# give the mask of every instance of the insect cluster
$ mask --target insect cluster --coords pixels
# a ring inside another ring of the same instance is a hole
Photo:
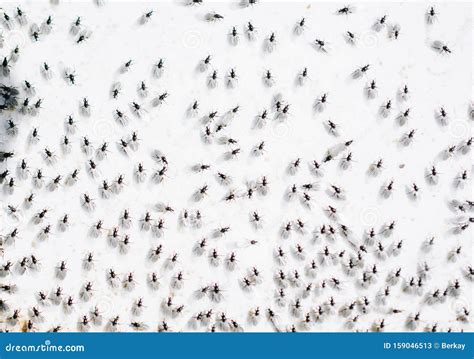
[[[340,5],[269,4],[253,1],[213,4],[192,0],[184,3],[160,4],[155,7],[97,2],[93,4],[10,5],[0,10],[0,141],[1,214],[0,219],[0,326],[3,331],[456,331],[469,330],[474,270],[472,266],[472,229],[474,225],[474,199],[472,195],[472,126],[474,115],[470,94],[468,35],[452,21],[469,15],[465,4],[425,7],[415,3],[380,7],[376,4]],[[417,34],[426,31],[428,41]]]

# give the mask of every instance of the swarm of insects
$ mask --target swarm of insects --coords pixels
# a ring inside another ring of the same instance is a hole
[[[207,4],[201,0],[188,0],[140,8],[134,3],[94,2],[102,7],[78,7],[68,3],[5,5],[0,10],[0,298],[0,331],[211,331],[233,332],[250,331],[464,331],[473,326],[469,299],[474,279],[471,248],[474,225],[474,199],[472,195],[473,99],[462,90],[470,87],[470,40],[455,23],[468,23],[472,17],[468,4],[429,6],[419,3],[387,4],[382,9],[378,3],[334,5],[330,2],[302,10],[298,4],[267,3],[251,0]],[[124,12],[134,21],[117,21]]]

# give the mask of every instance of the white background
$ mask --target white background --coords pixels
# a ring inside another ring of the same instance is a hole
[[[97,304],[106,320],[120,314],[120,330],[128,331],[130,320],[144,321],[152,331],[165,319],[173,330],[191,331],[187,320],[199,310],[223,311],[248,331],[275,330],[265,318],[256,327],[247,323],[248,309],[271,307],[280,313],[279,328],[283,331],[299,321],[273,302],[277,286],[272,277],[280,267],[274,260],[274,250],[280,245],[290,256],[284,271],[298,270],[304,275],[304,267],[327,244],[312,245],[310,233],[282,239],[278,233],[282,224],[301,217],[311,229],[331,222],[323,211],[330,203],[338,208],[343,223],[350,227],[357,241],[370,226],[378,231],[393,219],[398,223],[393,237],[381,240],[387,248],[393,241],[405,241],[401,255],[382,262],[371,254],[366,255],[366,267],[378,263],[380,280],[366,290],[356,287],[354,278],[343,275],[340,265],[321,269],[314,283],[336,276],[343,282],[341,291],[330,290],[303,300],[303,314],[326,301],[333,295],[339,307],[365,295],[373,300],[388,272],[401,266],[404,279],[417,275],[417,264],[426,260],[433,269],[425,290],[443,289],[456,277],[463,285],[462,296],[428,308],[422,297],[405,294],[396,286],[387,305],[362,316],[356,329],[369,330],[373,322],[385,318],[386,330],[403,331],[406,317],[420,309],[424,325],[439,323],[440,330],[466,330],[470,327],[455,320],[457,307],[470,306],[473,285],[461,273],[472,261],[472,227],[461,235],[451,235],[453,213],[448,207],[449,199],[472,199],[471,181],[463,190],[453,188],[454,178],[464,169],[472,172],[472,155],[459,155],[445,162],[438,156],[444,149],[467,139],[472,131],[468,110],[472,95],[472,28],[471,5],[458,3],[436,5],[439,20],[431,26],[424,21],[427,4],[360,3],[350,16],[337,16],[335,11],[346,4],[320,3],[263,3],[245,9],[233,3],[208,3],[190,8],[179,3],[108,2],[100,8],[89,2],[63,2],[56,6],[45,2],[20,2],[31,24],[53,16],[54,30],[35,44],[29,37],[29,25],[2,32],[6,42],[0,53],[4,57],[18,43],[22,54],[12,69],[11,82],[28,80],[37,86],[37,97],[45,101],[39,116],[18,118],[20,132],[16,139],[3,139],[17,154],[7,165],[12,173],[21,159],[26,158],[33,174],[40,167],[49,179],[81,169],[80,182],[73,187],[62,185],[58,191],[36,190],[36,204],[16,222],[5,213],[7,204],[20,205],[33,188],[31,180],[18,181],[13,195],[0,194],[3,209],[0,231],[4,235],[17,226],[22,237],[5,250],[4,260],[16,261],[32,253],[43,261],[40,273],[12,274],[1,281],[17,283],[18,293],[6,297],[11,308],[20,308],[25,320],[39,290],[49,292],[59,285],[77,301],[75,312],[66,314],[57,306],[41,308],[46,321],[35,326],[42,331],[59,324],[67,331],[78,331],[77,320]],[[321,160],[329,146],[352,138],[353,168],[343,171],[335,161],[327,165],[311,211],[297,201],[287,202],[284,194],[290,185],[316,181],[306,166],[314,159]],[[224,133],[237,139],[242,153],[232,161],[225,160],[226,145],[202,143],[200,118],[189,118],[185,113],[194,100],[200,101],[200,117],[214,110],[223,114],[238,104],[242,109]],[[133,242],[126,256],[107,246],[105,235],[95,239],[87,235],[91,225],[101,218],[108,230],[117,225],[122,210],[128,207],[135,223],[128,232]],[[222,200],[229,190],[214,180],[218,170],[232,175],[234,188],[243,194],[247,183],[266,175],[271,185],[267,197],[241,198],[230,204]],[[234,272],[210,265],[206,254],[199,258],[191,252],[195,242],[204,237],[223,257],[235,250],[240,264]],[[87,136],[96,147],[105,140],[111,145],[107,159],[98,162],[100,176],[95,180],[86,173],[86,157],[80,150],[80,137]],[[256,114],[271,108],[273,96],[280,94],[291,105],[290,116],[284,124],[271,120],[263,130],[251,128]],[[122,276],[133,271],[138,284],[133,292],[107,287],[104,271],[112,267]],[[140,230],[138,222],[147,211],[166,220],[165,237],[159,240]],[[160,186],[151,182],[151,171],[157,168],[150,155],[155,148],[165,152],[170,163],[168,177]],[[205,224],[199,231],[178,226],[178,214],[185,208],[202,210]],[[222,303],[194,299],[193,290],[216,281],[225,289]],[[98,187],[104,178],[111,182],[122,172],[128,185],[122,194],[100,199]],[[65,132],[64,121],[69,114],[78,120],[78,133],[71,137],[74,152],[64,156],[59,145]],[[42,227],[31,223],[32,216],[43,208],[49,208],[47,220],[54,228],[52,236],[44,243],[35,238]],[[219,72],[218,88],[208,89],[206,75],[196,70],[200,60],[212,54],[212,68]],[[135,130],[139,133],[140,149],[127,157],[120,153],[115,144]],[[255,265],[265,278],[252,292],[242,291],[238,282]],[[83,44],[76,44],[68,29],[78,15],[93,35]],[[386,13],[388,25],[400,24],[400,39],[389,39],[386,28],[378,33],[370,29],[375,20]],[[314,331],[346,330],[343,317],[333,315],[310,327]],[[159,305],[170,295],[176,304],[185,304],[185,312],[179,318],[168,318]],[[324,192],[331,183],[343,187],[347,193],[347,201],[335,201]],[[91,215],[81,208],[80,197],[85,191],[95,198],[98,207]],[[439,184],[431,187],[424,179],[425,170],[435,163],[441,176]],[[145,260],[149,249],[160,242],[165,250],[157,265]],[[94,295],[86,304],[77,297],[81,286],[88,281],[94,282]],[[137,163],[142,162],[150,175],[146,183],[137,184],[132,175]],[[367,176],[368,165],[382,157],[385,169],[377,179]],[[132,121],[125,129],[112,119],[115,107],[127,112]],[[162,285],[155,293],[146,287],[146,274],[158,271]],[[256,209],[265,218],[264,228],[256,232],[249,222],[249,214]],[[430,46],[435,39],[447,42],[454,52],[448,55],[437,54]],[[129,312],[133,301],[142,296],[147,310],[137,319]],[[96,254],[95,270],[84,272],[80,263],[89,250]],[[390,179],[395,179],[395,193],[390,199],[381,199],[379,189]],[[182,269],[186,279],[183,290],[170,289],[170,278]],[[55,279],[54,268],[60,260],[67,260],[69,271],[64,281]],[[367,101],[363,89],[374,78],[380,89],[377,98]],[[259,33],[255,42],[249,42],[242,32],[247,21],[252,21]],[[316,114],[313,107],[316,98],[327,92],[329,103],[324,113]],[[129,102],[140,101],[148,111],[140,120],[130,113]],[[441,128],[434,114],[443,105],[450,115],[450,125]],[[235,89],[225,88],[225,75],[233,67],[240,78]],[[340,138],[329,136],[322,123],[331,119],[341,127]],[[421,188],[421,199],[412,202],[404,189],[415,181]],[[71,216],[72,226],[65,234],[54,227],[65,212]],[[153,79],[151,66],[163,57],[166,68],[162,79]],[[49,167],[41,157],[45,146],[57,153],[58,163]],[[417,130],[414,143],[408,147],[399,146],[400,137],[412,128]],[[275,52],[266,53],[262,44],[272,31],[278,40]],[[413,117],[400,129],[394,118],[409,106]],[[206,183],[210,194],[199,204],[192,199],[193,192]],[[290,253],[297,242],[306,248],[307,260],[297,261]],[[89,119],[79,114],[79,103],[86,96],[93,107]],[[294,177],[285,172],[289,162],[301,157],[303,166]],[[354,252],[339,236],[334,244],[328,243],[330,251]],[[330,43],[330,53],[317,52],[311,44],[318,37]],[[390,116],[384,119],[377,114],[381,105],[391,98],[394,108]],[[455,264],[447,261],[447,252],[462,244],[464,252]],[[364,78],[353,80],[350,73],[368,62],[372,67]],[[160,108],[151,107],[151,98],[166,91],[171,95]],[[421,253],[421,242],[434,235],[437,243],[429,254]],[[110,85],[119,80],[124,88],[118,100],[110,99]],[[78,85],[70,86],[63,78],[65,68],[75,69]],[[169,203],[175,210],[174,214],[160,214],[153,208],[157,202]],[[38,69],[46,60],[55,74],[51,81],[45,80]],[[270,89],[263,84],[261,75],[270,68],[277,83]],[[262,157],[254,158],[250,150],[263,139],[268,147]],[[179,264],[172,270],[163,268],[166,257],[179,252]],[[310,79],[303,88],[296,85],[296,76],[307,66]],[[399,102],[396,94],[406,83],[412,93],[408,102]],[[211,170],[202,174],[193,173],[190,166],[201,162],[212,164]],[[228,224],[232,229],[224,238],[213,239],[210,232]],[[203,19],[210,10],[225,15],[222,21],[210,24]],[[304,16],[308,25],[300,37],[293,34],[294,24]],[[150,88],[150,95],[142,100],[135,89],[143,79]],[[343,35],[348,29],[359,36],[357,47],[346,44]],[[42,140],[38,145],[28,144],[28,134],[37,126]],[[228,35],[234,25],[241,35],[238,46],[229,44]],[[156,12],[148,24],[139,24],[140,15],[152,9]],[[123,75],[119,68],[130,59],[134,60],[130,71]],[[289,287],[286,292],[291,300],[299,295],[299,290]],[[2,5],[10,15],[19,3]],[[391,307],[403,310],[402,314],[386,314]],[[104,331],[104,325],[90,329]]]

